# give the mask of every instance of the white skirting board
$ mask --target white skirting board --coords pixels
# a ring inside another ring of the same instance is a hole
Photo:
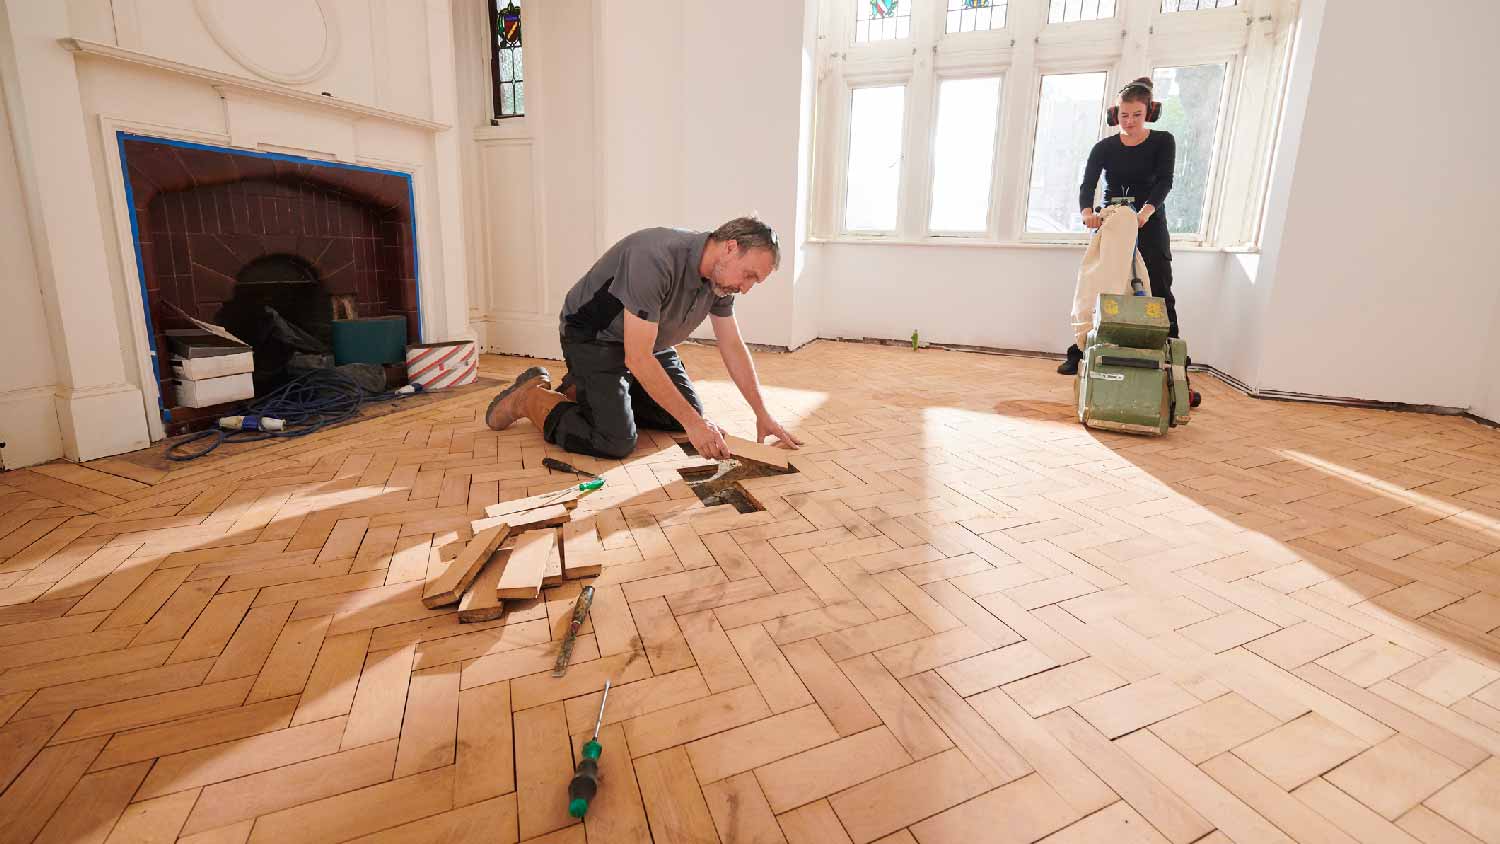
[[[15,469],[46,462],[63,456],[63,447],[56,405],[55,387],[46,386],[14,391],[0,394],[0,451],[0,468]]]

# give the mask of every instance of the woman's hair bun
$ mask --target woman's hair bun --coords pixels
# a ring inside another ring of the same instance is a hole
[[[1132,86],[1141,86],[1150,89],[1154,88],[1153,80],[1149,77],[1140,77],[1133,80],[1130,84]]]

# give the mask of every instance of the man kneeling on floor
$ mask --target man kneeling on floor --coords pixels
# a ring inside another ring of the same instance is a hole
[[[779,246],[773,229],[756,218],[737,218],[708,233],[654,227],[633,233],[611,247],[567,294],[561,313],[561,343],[568,372],[555,392],[546,368],[530,367],[492,401],[485,416],[488,427],[500,431],[524,416],[543,431],[546,440],[571,452],[618,459],[631,454],[637,442],[637,426],[686,433],[700,455],[718,460],[730,457],[722,430],[704,415],[703,406],[674,347],[710,316],[717,345],[729,374],[757,416],[757,442],[771,435],[790,446],[801,445],[766,410],[751,356],[740,335],[733,312],[735,295],[747,293],[779,266]]]

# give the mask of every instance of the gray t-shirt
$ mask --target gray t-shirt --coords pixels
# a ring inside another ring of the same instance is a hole
[[[708,238],[707,233],[665,228],[649,228],[630,234],[610,248],[567,294],[561,311],[560,332],[564,341],[588,341],[623,342],[623,312],[626,308],[643,320],[657,324],[658,329],[654,351],[661,352],[688,338],[710,313],[719,317],[732,315],[734,296],[715,296],[710,282],[700,276],[699,269]]]

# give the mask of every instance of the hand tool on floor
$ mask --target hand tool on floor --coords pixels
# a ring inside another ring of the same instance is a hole
[[[566,673],[571,654],[574,648],[577,635],[590,609],[594,595],[594,587],[590,585],[584,587],[575,601],[568,631],[563,642],[556,660],[552,677],[563,677]]]
[[[545,457],[542,461],[542,466],[552,470],[576,474],[588,478],[594,478],[599,477],[594,473],[586,472],[575,467],[569,464],[551,457]]]
[[[603,487],[607,481],[601,477],[595,477],[590,480],[581,483],[576,486],[577,491],[586,493],[595,491]],[[566,487],[547,498],[542,500],[538,506],[547,506],[565,498],[574,491],[575,487]]]
[[[597,761],[602,753],[602,747],[598,741],[605,706],[612,681],[607,680],[604,688],[599,711],[592,737],[581,749],[581,758],[569,787],[569,814],[576,818],[583,818],[589,807],[589,803],[597,793],[600,776]]]

